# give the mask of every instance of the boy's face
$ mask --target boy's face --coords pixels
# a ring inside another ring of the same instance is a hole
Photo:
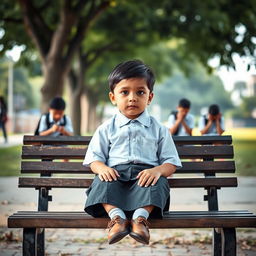
[[[129,79],[124,79],[117,83],[113,92],[110,92],[109,95],[111,102],[118,107],[119,111],[129,119],[134,119],[138,117],[146,108],[151,102],[153,97],[153,93],[149,89],[146,82],[144,78],[131,78]]]
[[[178,106],[177,108],[178,112],[184,116],[186,116],[188,113],[190,109],[188,108],[186,108]]]
[[[49,111],[52,116],[54,121],[57,122],[62,118],[64,114],[64,110],[62,110],[50,109]]]

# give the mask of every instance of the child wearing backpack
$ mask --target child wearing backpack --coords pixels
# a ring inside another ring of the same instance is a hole
[[[224,118],[221,114],[219,106],[216,104],[212,104],[211,106],[210,104],[208,111],[208,115],[204,115],[200,117],[199,122],[199,129],[201,133],[201,135],[222,135],[225,129],[224,126]]]
[[[37,128],[35,132],[35,135],[46,136],[52,136],[54,137],[63,135],[68,136],[74,135],[73,134],[73,130],[72,123],[70,118],[64,114],[65,108],[66,105],[64,100],[60,97],[55,97],[51,102],[49,106],[49,112],[45,114],[42,115]]]
[[[194,117],[193,115],[189,113],[191,104],[189,100],[188,100],[184,98],[179,101],[179,103],[177,107],[177,111],[172,111],[171,115],[169,116],[167,126],[169,130],[172,135],[181,136],[191,136],[192,134],[192,130],[194,127]]]

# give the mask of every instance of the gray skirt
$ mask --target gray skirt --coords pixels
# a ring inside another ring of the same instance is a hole
[[[140,187],[136,178],[139,172],[153,167],[153,166],[141,164],[124,164],[112,167],[117,170],[120,176],[117,181],[108,182],[102,181],[96,175],[91,185],[86,192],[87,198],[84,211],[95,217],[103,217],[108,216],[102,205],[103,203],[113,205],[121,209],[126,213],[127,217],[131,217],[133,211],[141,207],[151,205],[155,206],[150,215],[151,218],[159,218],[163,216],[163,211],[168,210],[169,209],[170,195],[170,190],[167,178],[161,176],[154,186],[144,187]]]

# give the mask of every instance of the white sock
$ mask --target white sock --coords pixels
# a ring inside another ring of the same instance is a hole
[[[119,216],[123,219],[126,219],[126,216],[123,210],[119,208],[115,208],[111,209],[108,213],[109,217],[112,219],[116,216],[118,215]]]
[[[137,208],[133,214],[132,219],[134,220],[140,216],[145,218],[146,220],[149,216],[149,212],[143,208],[138,208],[138,210]]]

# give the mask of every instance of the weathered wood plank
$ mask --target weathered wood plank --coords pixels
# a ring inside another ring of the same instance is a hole
[[[197,216],[209,216],[209,214],[212,216],[248,216],[253,215],[253,213],[246,210],[231,210],[229,211],[210,211],[212,212],[204,211],[172,211],[167,214],[166,212],[165,214],[165,218],[168,218],[168,216],[178,216],[182,215]],[[49,211],[51,212],[45,211],[18,211],[11,216],[20,218],[25,217],[30,217],[35,215],[40,216],[52,216],[71,217],[75,217],[77,216],[87,214],[84,212],[79,211],[81,212],[53,211]]]
[[[25,159],[43,159],[41,158],[48,159],[64,159],[62,158],[71,159],[83,159],[86,152],[86,148],[82,147],[64,147],[42,146],[23,146],[22,151],[22,158]],[[228,145],[220,146],[204,145],[206,146],[195,146],[191,145],[189,146],[178,146],[177,149],[180,158],[187,159],[217,158],[233,158],[233,146]]]
[[[26,145],[44,145],[42,144],[49,145],[88,145],[92,137],[93,136],[61,136],[57,137],[47,136],[33,136],[25,135],[23,139],[23,144]]]
[[[64,178],[41,178],[19,177],[19,187],[33,187],[40,188],[38,187],[53,188],[86,188],[90,186],[92,182],[92,179]],[[232,177],[224,178],[208,177],[210,178],[172,178],[168,179],[170,187],[177,188],[189,188],[223,187],[237,187],[237,178]]]
[[[54,162],[23,161],[21,164],[21,173],[61,173],[72,174],[76,173],[81,174],[88,173],[92,173],[91,169],[82,165],[82,162]],[[212,172],[217,173],[231,173],[235,172],[235,165],[234,161],[206,161],[202,162],[182,162],[183,168],[176,170],[176,173],[208,173]]]
[[[227,228],[232,227],[256,227],[256,219],[255,215],[236,215],[231,218],[229,215],[212,215],[207,211],[204,216],[199,216],[187,214],[170,214],[164,215],[164,219],[150,219],[150,228],[208,228],[215,227],[213,228],[223,227]],[[52,214],[51,216],[42,214],[40,215],[28,215],[27,217],[21,216],[21,217],[13,215],[9,217],[8,222],[8,227],[11,228],[25,227],[26,228],[36,227],[47,228],[106,228],[109,218],[94,218],[86,214],[79,215],[71,217],[69,215],[65,216],[61,216]]]
[[[43,144],[54,145],[88,145],[89,141],[91,140],[91,136],[63,136],[59,137],[43,136],[31,136],[25,135],[23,141],[25,146],[26,145],[39,145]],[[173,141],[178,145],[199,144],[231,144],[232,142],[232,138],[229,134],[224,136],[173,136]]]
[[[214,144],[225,144],[229,145],[232,144],[232,136],[228,135],[224,135],[226,136],[173,136],[173,139],[176,145],[188,145],[192,144],[195,145]]]

